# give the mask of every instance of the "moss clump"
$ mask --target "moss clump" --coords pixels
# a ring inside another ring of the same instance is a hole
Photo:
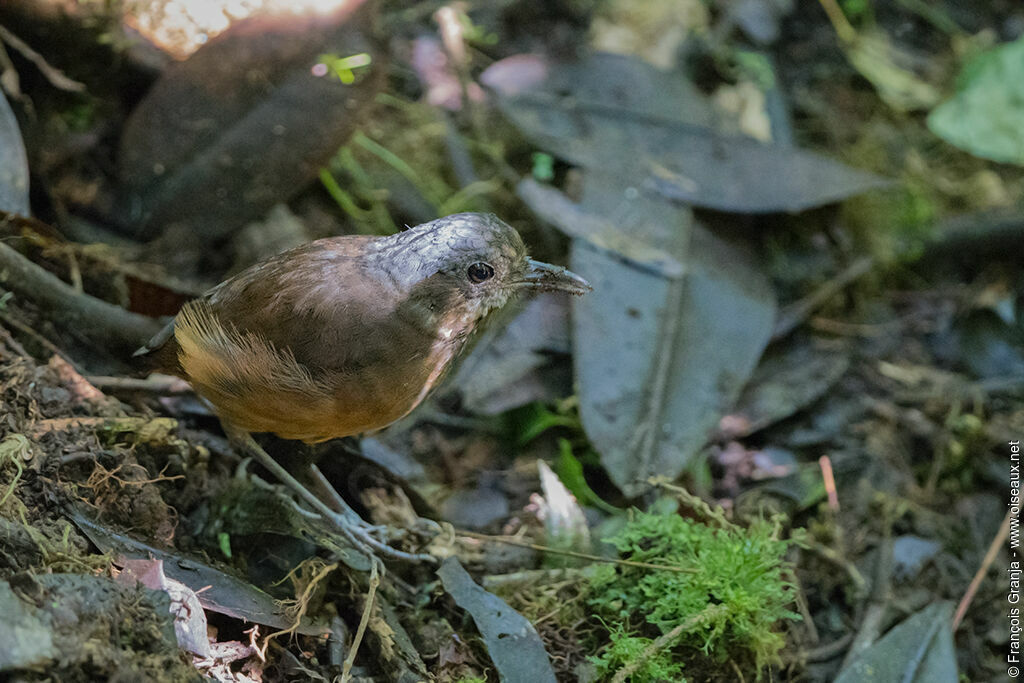
[[[603,677],[609,677],[622,668],[642,658],[643,654],[653,643],[652,639],[640,636],[631,635],[624,629],[620,628],[610,631],[611,642],[599,657],[588,658],[596,667],[598,674]],[[686,683],[683,673],[683,665],[673,660],[671,651],[661,650],[641,664],[626,680],[635,683],[658,681],[671,681],[675,683]]]
[[[778,627],[783,620],[800,619],[798,615],[788,609],[793,599],[793,587],[784,577],[783,557],[790,543],[778,538],[778,528],[760,520],[747,529],[726,523],[718,529],[674,515],[639,513],[619,532],[607,539],[619,552],[623,560],[669,566],[675,570],[661,570],[620,564],[600,566],[592,579],[590,604],[605,618],[618,623],[650,624],[663,634],[676,630],[668,647],[677,649],[698,648],[715,660],[747,660],[758,670],[777,660],[785,639]],[[627,649],[640,647],[635,636],[629,641],[613,635],[611,644],[602,657],[606,663],[621,657]]]

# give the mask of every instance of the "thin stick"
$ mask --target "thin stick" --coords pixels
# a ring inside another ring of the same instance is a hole
[[[0,40],[22,55],[26,59],[34,64],[54,88],[71,92],[83,92],[87,88],[84,84],[68,77],[59,69],[52,66],[37,52],[27,45],[24,41],[4,27],[0,25]]]
[[[839,504],[836,486],[831,460],[826,454],[819,458],[819,464],[823,477],[824,485],[826,489],[829,508],[835,513],[839,513]]]
[[[81,373],[80,369],[66,353],[48,339],[28,325],[14,318],[6,312],[0,312],[0,321],[31,337],[41,346],[47,350],[63,359],[75,368]]]
[[[772,334],[772,341],[777,341],[787,336],[810,316],[814,312],[841,291],[871,270],[875,264],[874,258],[867,256],[857,260],[808,296],[784,308],[779,315]],[[826,0],[822,0],[823,6]]]
[[[132,392],[149,393],[164,396],[173,396],[194,393],[193,387],[184,380],[177,377],[156,374],[143,379],[138,378],[89,375],[85,378],[97,388],[108,393],[125,392]]]
[[[351,671],[371,615],[376,591],[380,583],[377,563],[372,563],[367,594],[364,607],[356,633],[353,639],[352,648],[345,660],[341,676],[341,683],[348,683],[351,679]]]
[[[0,335],[13,352],[24,358],[31,358],[31,357],[21,344],[16,340],[4,326],[0,323]],[[0,318],[0,322],[4,321]]]
[[[124,432],[133,432],[141,429],[156,419],[169,420],[167,418],[78,416],[80,417],[50,418],[37,421],[28,427],[27,433],[35,439],[51,433],[79,429],[112,429]]]
[[[833,0],[819,0],[821,4],[840,39],[845,43],[852,43],[857,37],[856,31],[845,16],[838,4]]]
[[[1008,536],[1013,517],[1012,508],[1007,513],[999,530],[993,539],[983,560],[957,607],[952,624],[953,632],[957,630],[988,571]]]
[[[542,552],[588,560],[594,562],[610,563],[633,567],[682,573],[697,573],[694,568],[665,565],[604,557],[580,552],[557,549],[550,547],[512,539],[463,530],[458,530],[458,534],[463,536],[536,550]]]

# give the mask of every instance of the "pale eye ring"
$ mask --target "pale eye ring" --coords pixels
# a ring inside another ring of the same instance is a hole
[[[470,265],[467,270],[467,276],[470,281],[475,284],[479,284],[489,279],[494,276],[494,270],[492,266],[483,262],[477,262]]]

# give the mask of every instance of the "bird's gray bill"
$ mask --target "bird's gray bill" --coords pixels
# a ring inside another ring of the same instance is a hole
[[[562,291],[577,295],[582,295],[592,290],[590,284],[583,278],[565,268],[529,259],[528,268],[520,283],[529,288],[542,291]]]

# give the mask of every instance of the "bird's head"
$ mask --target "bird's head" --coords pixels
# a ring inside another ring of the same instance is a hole
[[[392,279],[419,299],[436,300],[439,309],[457,307],[475,323],[519,294],[531,291],[560,291],[580,295],[592,289],[586,280],[566,269],[530,259],[518,231],[491,214],[459,213],[417,226],[381,241],[379,263],[385,265]]]

